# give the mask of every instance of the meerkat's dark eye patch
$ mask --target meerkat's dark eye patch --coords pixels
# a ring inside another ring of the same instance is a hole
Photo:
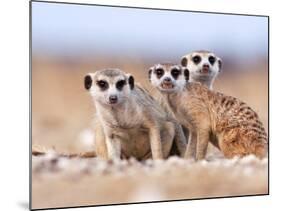
[[[158,78],[161,78],[164,74],[164,69],[160,68],[156,68],[158,69],[155,69],[155,73]]]
[[[99,80],[98,82],[97,80],[97,84],[103,92],[105,90],[108,89],[109,86],[107,82],[103,80]]]
[[[122,90],[122,89],[126,83],[126,80],[120,80],[116,83],[116,87],[118,90]]]
[[[214,56],[210,56],[208,59],[211,65],[213,65],[215,63],[216,59]]]
[[[176,78],[177,80],[178,76],[182,73],[181,72],[178,68],[174,68],[171,70],[171,74],[175,80]]]
[[[195,64],[199,64],[201,61],[201,57],[197,55],[193,57],[192,60]]]

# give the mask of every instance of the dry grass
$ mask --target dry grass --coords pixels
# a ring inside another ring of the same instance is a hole
[[[267,193],[267,160],[259,161],[252,157],[241,160],[224,160],[216,149],[209,147],[209,162],[194,163],[189,161],[173,158],[161,163],[154,163],[150,160],[145,163],[140,163],[133,160],[113,165],[96,159],[87,159],[81,160],[77,159],[55,158],[52,154],[41,157],[33,157],[33,208],[88,205],[143,201],[207,197]],[[89,127],[94,111],[90,98],[83,86],[83,77],[88,72],[107,67],[118,67],[133,74],[137,81],[149,89],[146,71],[151,64],[145,64],[141,62],[123,63],[119,61],[110,64],[101,60],[94,63],[83,61],[78,63],[50,62],[47,58],[35,59],[33,61],[32,88],[32,132],[33,144],[41,145],[47,148],[54,148],[58,151],[66,153],[89,151],[92,146],[81,141],[82,132]],[[214,89],[239,98],[244,101],[257,111],[268,132],[268,78],[266,68],[261,66],[257,71],[237,72],[233,71],[223,72],[216,81]]]

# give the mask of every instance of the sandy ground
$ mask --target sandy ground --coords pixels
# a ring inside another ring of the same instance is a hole
[[[133,159],[116,163],[109,163],[94,158],[90,159],[70,159],[58,157],[51,152],[44,156],[32,157],[32,208],[38,208],[108,204],[135,202],[167,200],[239,195],[266,194],[268,190],[267,184],[267,159],[259,160],[254,157],[247,157],[241,160],[237,159],[225,160],[214,147],[210,146],[208,150],[208,156],[207,161],[197,162],[188,161],[173,157],[165,161],[155,161],[138,162]],[[39,58],[41,59],[33,59],[32,86],[32,138],[33,144],[43,145],[47,148],[54,148],[59,152],[67,153],[88,151],[94,148],[89,129],[94,112],[90,97],[83,87],[83,77],[88,72],[113,65],[102,61],[93,63],[86,62],[74,63],[67,63]],[[268,132],[268,78],[266,65],[258,65],[250,67],[257,70],[240,72],[232,71],[222,72],[215,83],[214,89],[239,98],[251,106],[259,115]],[[143,65],[142,62],[127,64],[114,62],[115,66],[123,69],[133,74],[139,83],[149,89],[146,71],[150,64]]]
[[[163,161],[158,161],[148,160],[140,162],[133,159],[116,162],[108,162],[94,158],[87,159],[67,158],[60,158],[51,153],[46,156],[33,157],[33,162],[32,207],[37,208],[96,205],[154,201],[187,199],[213,197],[234,196],[260,194],[265,194],[268,192],[267,179],[267,159],[259,160],[253,156],[249,156],[242,159],[235,158],[230,160],[219,158],[214,159],[209,157],[209,161],[204,160],[199,162],[196,162],[175,157],[171,157],[167,160]]]

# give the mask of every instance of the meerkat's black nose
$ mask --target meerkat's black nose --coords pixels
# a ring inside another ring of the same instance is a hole
[[[204,64],[203,67],[204,68],[209,68],[209,65],[208,64]]]
[[[109,98],[109,102],[112,104],[117,103],[118,99],[116,95],[111,95]]]
[[[169,77],[167,77],[163,79],[165,80],[163,81],[167,82],[171,82],[171,78]]]
[[[209,68],[210,68],[209,64],[203,64],[203,66],[201,72],[204,73],[209,73]]]

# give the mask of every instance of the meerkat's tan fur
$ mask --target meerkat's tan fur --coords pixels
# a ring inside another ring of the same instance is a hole
[[[187,68],[172,64],[158,64],[151,68],[150,80],[152,84],[162,94],[179,123],[188,128],[190,134],[187,151],[185,156],[188,158],[193,157],[197,159],[204,159],[206,155],[208,143],[210,142],[222,151],[226,158],[230,158],[237,156],[244,156],[249,154],[253,154],[261,158],[267,154],[267,135],[263,126],[256,112],[255,112],[243,102],[233,97],[224,95],[224,94],[210,90],[205,86],[197,82],[188,82],[189,72]],[[157,71],[160,69],[166,73],[172,71],[177,72],[177,77],[169,80],[165,80],[161,77],[157,77]]]
[[[157,101],[150,96],[148,92],[139,85],[134,83],[134,78],[130,75],[118,69],[106,69],[85,75],[85,87],[91,94],[96,109],[95,126],[94,124],[95,143],[97,156],[107,159],[112,159],[127,158],[132,156],[140,160],[148,158],[152,156],[153,159],[162,159],[168,157],[174,140],[182,144],[182,154],[184,154],[184,150],[186,143],[184,139],[178,140],[182,137],[178,133],[177,125],[174,119],[170,118],[157,102]]]

